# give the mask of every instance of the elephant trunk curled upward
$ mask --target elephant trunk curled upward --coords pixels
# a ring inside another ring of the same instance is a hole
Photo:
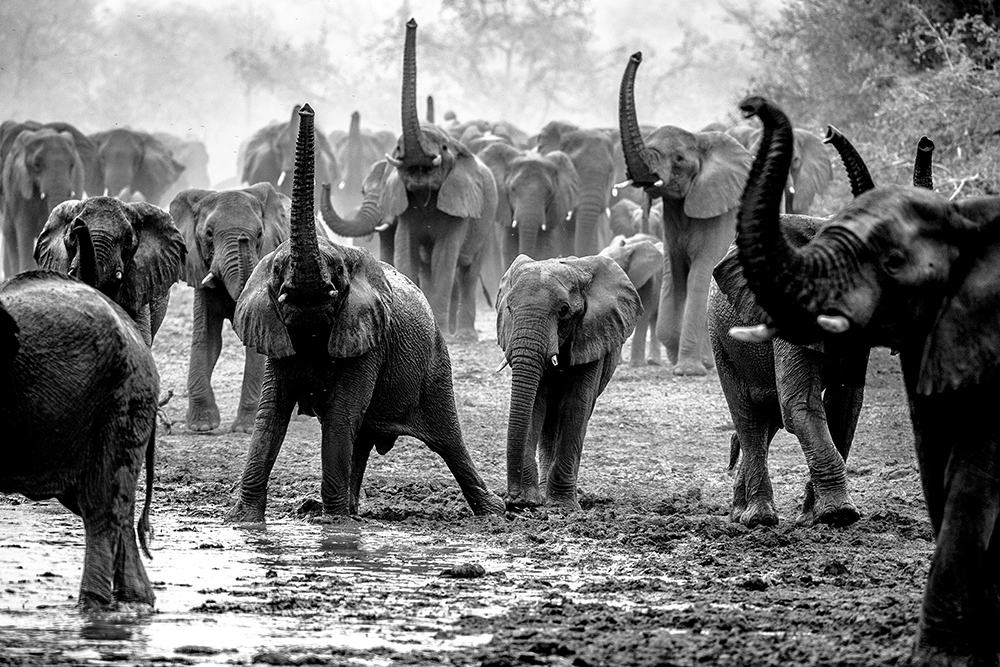
[[[316,415],[321,423],[322,501],[324,513],[339,515],[357,512],[363,477],[372,448],[386,454],[401,434],[420,439],[445,460],[474,513],[503,513],[503,502],[485,486],[463,443],[452,387],[451,365],[442,334],[434,323],[425,298],[409,280],[362,249],[338,245],[318,237],[313,219],[313,111],[304,105],[296,154],[290,238],[259,262],[237,303],[234,327],[244,343],[266,356],[264,380],[237,506],[228,514],[229,521],[260,522],[264,519],[268,480],[296,403],[301,412]]]
[[[597,401],[617,368],[621,345],[632,331],[641,310],[639,296],[622,269],[613,260],[602,256],[534,261],[523,255],[518,256],[502,278],[497,303],[497,339],[512,370],[511,396],[507,446],[507,504],[518,508],[546,503],[578,510],[577,478],[587,424]]]

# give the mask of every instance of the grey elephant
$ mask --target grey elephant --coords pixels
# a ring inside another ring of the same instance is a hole
[[[707,330],[707,306],[713,268],[726,253],[734,237],[739,198],[751,165],[751,156],[734,138],[721,132],[690,132],[674,126],[663,126],[642,137],[636,116],[634,96],[634,80],[641,58],[641,52],[631,56],[622,79],[620,94],[620,126],[629,183],[642,187],[652,200],[662,199],[663,209],[664,267],[656,334],[665,347],[675,375],[705,375],[714,362]]]
[[[171,154],[174,159],[184,167],[177,180],[169,186],[159,200],[168,203],[182,190],[193,188],[209,188],[211,183],[208,171],[209,157],[207,147],[204,142],[190,135],[183,138],[166,132],[157,132],[152,135],[163,144]]]
[[[114,197],[101,196],[64,202],[54,209],[35,244],[34,258],[39,267],[73,275],[102,292],[125,310],[137,325],[144,339],[151,345],[168,308],[170,287],[179,280],[185,261],[187,244],[167,211],[147,203],[125,203]]]
[[[498,199],[495,230],[501,244],[501,257],[503,268],[508,268],[519,253],[535,259],[543,259],[574,254],[575,240],[569,218],[577,204],[581,181],[569,156],[558,150],[542,155],[534,151],[524,151],[502,142],[495,142],[484,147],[479,156],[492,172],[497,185]]]
[[[344,219],[331,207],[322,206],[323,217],[334,233],[349,237],[365,236],[395,221],[393,263],[403,274],[419,285],[429,301],[437,323],[444,333],[475,341],[475,306],[481,268],[487,255],[497,203],[497,187],[490,169],[444,129],[419,120],[416,101],[416,22],[412,19],[407,23],[404,49],[402,91],[402,133],[384,171],[380,186],[364,196],[370,205],[363,204],[354,218]]]
[[[662,276],[664,250],[662,241],[648,234],[636,234],[628,237],[618,236],[599,254],[611,258],[623,269],[639,295],[642,306],[642,312],[636,323],[630,350],[630,367],[661,364],[661,346],[655,335]]]
[[[926,189],[907,186],[878,187],[857,197],[825,223],[809,243],[797,248],[787,243],[779,228],[780,195],[790,166],[793,140],[789,119],[774,104],[754,96],[740,104],[744,112],[762,119],[765,133],[742,201],[737,242],[745,279],[768,318],[760,325],[735,329],[731,334],[745,340],[763,340],[777,335],[802,345],[817,342],[890,347],[897,350],[907,395],[922,486],[936,542],[924,596],[912,661],[914,665],[996,665],[1000,656],[1000,582],[998,530],[1000,511],[1000,431],[995,420],[996,398],[1000,390],[1000,346],[995,339],[1000,327],[1000,237],[996,233],[1000,198],[991,196],[952,201]]]
[[[61,273],[29,270],[0,284],[0,427],[3,431],[4,464],[0,473],[0,493],[21,493],[34,500],[54,498],[83,519],[85,550],[79,603],[88,608],[120,602],[154,603],[155,595],[139,555],[134,524],[135,500],[139,474],[146,462],[145,500],[138,526],[139,542],[146,553],[153,476],[158,378],[152,354],[125,313],[101,293]]]
[[[452,387],[451,365],[444,339],[420,290],[392,268],[374,259],[369,252],[318,238],[313,221],[313,111],[304,104],[296,155],[290,239],[259,262],[237,304],[234,326],[243,343],[267,357],[262,392],[237,504],[228,514],[227,521],[260,522],[264,520],[268,478],[283,441],[293,408],[318,417],[322,430],[322,503],[325,514],[342,515],[357,512],[364,472],[372,448],[385,455],[401,435],[415,436],[445,460],[475,514],[503,513],[503,503],[482,481],[463,443]]]
[[[220,425],[221,419],[211,382],[213,370],[221,352],[223,322],[234,318],[236,302],[260,258],[273,250],[289,236],[288,200],[269,183],[259,183],[246,188],[219,191],[194,189],[181,191],[170,204],[170,213],[185,239],[188,249],[184,280],[195,289],[188,383],[189,402],[186,417],[187,429],[198,432],[211,431]],[[230,430],[250,433],[259,397],[264,358],[253,349],[247,348],[239,406]]]
[[[659,200],[649,205],[644,206],[624,197],[611,206],[609,213],[611,231],[616,236],[630,237],[639,234],[645,234],[652,235],[662,242],[663,226],[663,201]]]
[[[127,128],[116,128],[90,135],[90,139],[97,145],[103,176],[103,188],[94,194],[105,194],[129,200],[135,194],[141,194],[142,200],[155,205],[160,204],[171,185],[179,179],[186,167],[175,159],[168,147],[151,133]]]
[[[497,340],[512,371],[510,408],[507,439],[507,506],[526,507],[545,504],[579,510],[577,479],[587,426],[597,401],[617,368],[622,344],[633,330],[641,309],[639,296],[624,271],[610,258],[599,256],[534,261],[523,255],[517,257],[501,280],[497,303]]]
[[[31,121],[20,123],[8,121],[0,125],[0,228],[3,240],[3,270],[7,277],[37,267],[33,258],[34,243],[53,209],[66,200],[84,197],[86,191],[93,194],[101,181],[96,145],[74,127],[66,123],[51,123],[44,125]]]

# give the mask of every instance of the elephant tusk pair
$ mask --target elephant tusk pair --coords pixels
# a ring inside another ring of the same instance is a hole
[[[779,329],[763,324],[750,327],[732,327],[728,333],[737,340],[748,343],[765,342],[772,340],[779,333]],[[850,327],[850,322],[846,317],[839,315],[834,316],[826,315],[819,315],[816,319],[817,325],[826,332],[834,334],[845,333]]]
[[[201,282],[201,287],[209,287],[214,279],[214,274],[210,271],[204,278]]]

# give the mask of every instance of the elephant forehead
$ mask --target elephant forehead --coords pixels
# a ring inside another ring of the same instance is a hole
[[[204,198],[198,205],[198,215],[204,220],[211,223],[214,229],[218,229],[230,227],[243,228],[254,227],[262,227],[262,208],[258,199],[249,193],[237,190],[219,192]]]

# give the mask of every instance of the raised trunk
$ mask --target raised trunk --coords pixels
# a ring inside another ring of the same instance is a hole
[[[360,130],[360,113],[357,111],[352,112],[349,133],[350,143],[354,143],[360,140],[361,131]]]
[[[823,141],[834,146],[842,160],[850,182],[853,196],[857,196],[875,187],[867,166],[851,142],[834,126],[829,125]]]
[[[71,232],[76,240],[78,261],[77,276],[82,282],[95,287],[97,278],[96,263],[96,256],[89,228],[83,220],[77,218],[73,223]]]
[[[652,185],[662,179],[650,169],[647,149],[642,138],[636,114],[634,95],[634,80],[637,69],[642,59],[641,52],[636,52],[630,58],[621,82],[619,102],[619,123],[622,146],[626,164],[626,176],[635,187],[644,187]]]
[[[299,111],[299,130],[296,142],[292,203],[290,226],[290,253],[293,282],[297,290],[318,292],[328,281],[324,279],[315,225],[313,200],[315,160],[314,113],[307,103]]]
[[[932,161],[932,156],[935,146],[934,142],[926,136],[922,136],[918,142],[913,174],[913,184],[914,186],[933,190]]]
[[[434,156],[426,154],[421,144],[421,132],[416,100],[416,36],[417,22],[412,18],[407,22],[404,49],[402,88],[401,102],[403,145],[403,155],[395,157],[402,160],[408,167],[431,166]]]
[[[433,96],[429,95],[428,94],[426,104],[426,121],[433,124],[435,121],[435,115],[434,100]]]
[[[324,184],[321,197],[321,215],[327,227],[340,236],[351,237],[359,237],[366,236],[374,232],[381,222],[381,215],[376,197],[365,196],[355,217],[348,219],[341,218],[334,208],[331,197],[331,189],[328,184]]]

